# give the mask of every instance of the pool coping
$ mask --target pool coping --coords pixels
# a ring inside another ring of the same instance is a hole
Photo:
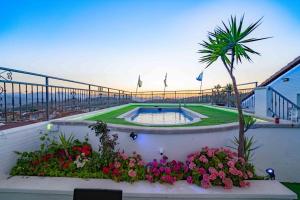
[[[130,120],[131,117],[136,114],[136,113],[139,109],[143,108],[143,106],[139,106],[122,114],[117,117],[118,118],[124,119],[124,120],[133,124],[147,126],[151,126],[151,125],[159,127],[168,126],[172,126],[187,125],[192,124],[198,122],[202,120],[202,118],[208,118],[208,117],[202,114],[191,110],[187,108],[181,107],[176,108],[178,107],[171,108],[167,107],[159,106],[156,108],[167,109],[174,109],[174,108],[178,109],[178,108],[191,115],[192,115],[193,119],[192,121],[185,123],[184,122],[175,124],[158,124],[152,125],[154,124],[146,123],[134,122]],[[152,108],[144,108],[147,109],[154,109]]]
[[[236,130],[240,127],[238,122],[233,122],[235,123],[231,123],[216,125],[207,126],[173,127],[160,127],[138,126],[126,125],[112,124],[108,123],[108,127],[111,131],[128,132],[137,132],[145,134],[183,134],[189,133],[187,134],[198,133],[209,133],[226,131],[231,130]],[[61,126],[59,125],[66,126],[88,126],[97,123],[93,121],[79,120],[56,120],[51,122],[54,125]],[[268,122],[258,122],[252,126],[251,129],[262,128],[300,128],[300,124],[276,124]]]

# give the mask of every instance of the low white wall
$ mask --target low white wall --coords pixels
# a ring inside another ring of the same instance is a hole
[[[119,146],[120,150],[124,150],[128,153],[135,151],[141,154],[146,161],[150,161],[154,158],[160,158],[159,149],[163,148],[165,153],[171,160],[174,159],[185,161],[187,155],[190,153],[200,149],[205,146],[214,147],[218,147],[230,145],[230,141],[234,136],[238,134],[238,130],[228,130],[228,131],[208,133],[178,134],[170,134],[166,135],[160,134],[148,134],[138,133],[138,138],[134,141],[130,138],[128,132],[118,132],[119,138]],[[255,137],[261,147],[256,150],[253,162],[259,172],[263,173],[266,168],[271,167],[275,169],[277,179],[281,181],[300,182],[300,147],[299,143],[300,139],[300,128],[259,128],[249,130],[247,135]],[[45,130],[47,122],[7,130],[0,132],[0,176],[7,175],[12,167],[16,162],[17,157],[13,151],[27,151],[38,150],[40,143],[39,139],[40,132]],[[79,126],[59,125],[59,131],[68,134],[74,134],[77,138],[82,139],[88,132],[90,141],[94,149],[98,149],[98,140],[86,125]]]
[[[0,131],[0,178],[5,175],[9,174],[11,168],[15,165],[18,156],[13,151],[21,151],[19,152],[37,150],[40,144],[39,139],[40,137],[40,133],[45,131],[47,122],[43,122],[35,124],[14,128]]]

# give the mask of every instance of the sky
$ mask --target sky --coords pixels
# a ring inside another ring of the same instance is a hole
[[[252,56],[252,63],[246,61],[236,66],[235,71],[238,83],[242,83],[256,81],[261,82],[292,60],[300,55],[300,0],[251,0],[247,1],[227,0],[130,0],[110,1],[88,0],[0,0],[0,66],[29,71],[112,87],[134,91],[140,74],[143,85],[139,91],[163,90],[165,73],[168,73],[167,90],[192,89],[198,89],[200,84],[196,79],[199,73],[204,69],[203,88],[210,88],[217,84],[223,85],[231,81],[221,62],[217,62],[205,70],[205,64],[198,63],[200,55],[196,52],[201,48],[199,43],[207,39],[207,32],[213,30],[222,20],[226,22],[231,15],[241,16],[245,14],[245,26],[264,16],[262,25],[253,33],[253,37],[259,37],[272,36],[273,38],[249,45],[262,54],[259,56]]]

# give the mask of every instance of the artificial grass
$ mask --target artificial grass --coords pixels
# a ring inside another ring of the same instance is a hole
[[[292,183],[282,182],[282,184],[283,184],[297,194],[299,200],[300,198],[300,183]]]
[[[190,124],[180,125],[169,125],[164,127],[177,127],[198,126],[203,126],[223,124],[229,123],[236,122],[238,121],[238,117],[237,113],[214,108],[201,105],[186,105],[184,107],[207,116],[209,118],[203,118],[201,121]],[[150,105],[136,104],[134,105],[130,105],[107,113],[96,115],[86,119],[87,120],[96,121],[100,120],[106,122],[106,123],[126,125],[141,126],[147,126],[145,125],[137,124],[129,122],[121,118],[116,118],[122,114],[127,112],[137,107],[152,107],[156,106],[167,107],[178,107],[178,105],[172,105],[156,104]]]

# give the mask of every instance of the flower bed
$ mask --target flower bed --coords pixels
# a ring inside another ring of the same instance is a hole
[[[146,164],[140,155],[135,153],[129,156],[123,152],[117,152],[112,162],[107,165],[103,165],[100,154],[92,149],[90,144],[87,141],[81,142],[75,139],[71,146],[65,149],[59,144],[55,143],[50,144],[46,150],[41,150],[34,152],[29,152],[19,153],[20,156],[15,167],[11,171],[11,175],[42,176],[60,176],[90,178],[99,178],[112,179],[116,181],[126,181],[132,183],[139,180],[147,180],[150,182],[156,182],[172,184],[179,180],[185,180],[191,184],[196,184],[202,187],[207,188],[216,185],[221,185],[228,189],[234,186],[246,187],[250,184],[245,181],[254,177],[254,169],[252,165],[237,157],[236,153],[224,148],[211,148],[205,147],[200,151],[189,155],[185,163],[173,160],[169,161],[165,155],[160,161],[154,160]]]
[[[156,182],[172,184],[179,180],[185,180],[190,184],[195,184],[207,189],[212,186],[224,186],[227,190],[235,186],[244,187],[249,185],[248,179],[252,179],[255,175],[253,166],[242,158],[238,158],[236,153],[226,148],[210,148],[206,147],[197,152],[188,155],[185,162],[173,160],[169,161],[167,156],[163,156],[159,161],[155,159],[151,162],[147,163],[143,160],[141,156],[135,152],[130,156],[114,149],[117,144],[118,136],[114,135],[110,136],[106,124],[102,122],[98,122],[91,126],[99,140],[100,145],[98,151],[93,150],[86,137],[84,141],[80,141],[71,136],[67,137],[63,134],[60,135],[58,140],[56,135],[50,135],[47,133],[41,136],[41,145],[40,150],[32,152],[16,152],[19,156],[17,163],[11,170],[11,175],[40,176],[59,176],[89,178],[98,178],[111,179],[117,181],[124,181],[132,183],[141,180],[147,180],[152,183]]]

